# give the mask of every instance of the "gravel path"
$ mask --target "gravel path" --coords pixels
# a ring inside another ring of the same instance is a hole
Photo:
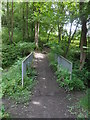
[[[8,101],[10,100],[4,100],[4,103],[6,107],[8,112],[10,113],[12,117],[17,118],[73,118],[77,116],[70,114],[68,107],[69,106],[73,105],[73,103],[74,103],[80,98],[80,94],[78,92],[74,94],[75,93],[70,94],[66,92],[65,91],[63,88],[59,88],[58,83],[56,81],[56,77],[53,72],[53,71],[49,66],[48,59],[46,54],[39,53],[35,53],[35,62],[34,66],[36,69],[38,74],[37,77],[37,83],[32,92],[33,94],[31,100],[27,106],[22,105],[24,104],[19,104],[18,106],[10,107],[15,103]],[[7,104],[8,103],[10,104]]]

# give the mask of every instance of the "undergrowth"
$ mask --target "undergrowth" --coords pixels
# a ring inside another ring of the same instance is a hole
[[[70,81],[70,76],[67,70],[63,68],[61,67],[63,66],[59,66],[57,71],[56,72],[57,77],[57,81],[61,87],[65,87],[64,88],[69,91],[74,90],[84,90],[85,89],[85,85],[84,85],[83,81],[82,81],[74,74],[72,74],[72,78]]]
[[[0,118],[8,118],[6,119],[8,120],[8,119],[10,116],[9,115],[5,110],[5,109],[4,105],[1,105],[0,108]]]
[[[57,63],[57,58],[55,58],[55,54],[52,50],[48,55],[48,56],[50,63],[50,64],[53,68],[57,76],[57,81],[59,84],[59,86],[64,87],[67,91],[78,90],[84,90],[85,88],[85,86],[83,80],[82,81],[80,77],[78,77],[78,76],[75,72],[75,68],[74,71],[72,74],[72,80],[70,80],[70,76],[67,70],[62,67],[63,66],[58,66]]]
[[[74,106],[70,106],[74,108],[73,109],[72,108],[70,112],[73,113],[73,111],[78,111],[77,114],[77,120],[81,120],[80,119],[82,120],[89,119],[90,113],[90,103],[89,105],[90,97],[89,99],[90,95],[90,89],[87,89],[87,90],[83,96],[84,97],[81,97],[79,101],[77,103],[76,102]]]
[[[30,101],[30,97],[32,93],[32,91],[31,93],[33,87],[35,84],[35,78],[36,74],[37,74],[35,70],[32,66],[33,65],[30,65],[30,69],[28,69],[26,75],[24,79],[24,84],[23,88],[21,82],[22,72],[21,70],[22,66],[21,68],[23,58],[19,58],[7,71],[5,70],[3,70],[2,77],[2,83],[1,81],[0,85],[2,88],[2,92],[0,92],[0,99],[3,98],[3,100],[6,96],[9,100],[10,99],[14,100],[16,104],[22,103],[27,104],[28,104],[29,99]],[[0,118],[8,118],[6,119],[10,118],[9,114],[5,111],[4,105],[2,105],[0,109]]]
[[[34,81],[34,80],[36,73],[34,69],[32,67],[31,70],[28,71],[27,74],[24,79],[24,87],[21,86],[21,75],[22,77],[21,72],[22,74],[21,69],[22,58],[18,59],[20,60],[16,60],[18,61],[14,63],[16,64],[13,64],[7,72],[5,71],[3,72],[2,77],[2,84],[1,82],[2,86],[2,89],[3,97],[7,96],[13,99],[18,103],[26,102],[30,99],[31,91],[32,88],[35,82]],[[30,73],[30,77],[29,75]]]
[[[89,105],[90,97],[90,89],[88,88],[85,95],[81,98],[78,104],[78,106],[79,104],[81,108],[82,107],[87,113],[89,117],[90,115],[90,103]]]
[[[9,67],[14,64],[14,63],[17,59],[21,57],[21,58],[27,56],[29,54],[31,54],[29,53],[35,49],[35,44],[34,43],[26,42],[20,42],[16,43],[14,46],[14,44],[10,45],[2,45],[2,59],[3,57],[2,62],[2,67],[5,68]]]
[[[58,66],[57,61],[57,57],[55,53],[51,50],[51,51],[48,55],[48,56],[50,63],[50,64],[53,68],[55,72],[57,77],[57,81],[60,87],[65,87],[63,88],[67,91],[79,91],[84,90],[86,91],[88,80],[87,82],[89,73],[85,68],[81,71],[78,71],[80,70],[76,67],[73,68],[72,77],[71,81],[70,79],[70,75],[67,70],[62,67],[63,66]],[[89,96],[90,98],[90,90],[88,90],[87,94],[82,98],[80,100],[75,106],[72,106],[68,109],[71,111],[68,111],[72,114],[76,114],[77,113],[77,119],[82,119],[84,120],[84,118],[88,118],[88,114],[90,117],[90,107],[89,103],[90,99]],[[78,114],[77,112],[72,112],[74,111],[78,111]]]

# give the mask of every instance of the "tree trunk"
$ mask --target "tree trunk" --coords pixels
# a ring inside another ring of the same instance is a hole
[[[83,67],[85,63],[86,56],[87,44],[87,37],[86,39],[87,31],[87,26],[86,28],[87,19],[83,13],[82,13],[84,2],[80,2],[80,13],[81,17],[80,15],[82,27],[81,34],[80,48],[80,69],[79,67],[80,71]]]
[[[24,2],[23,5],[23,42],[25,38],[25,21],[24,8]]]
[[[48,34],[47,43],[49,41],[49,37],[51,32],[52,32],[53,28],[51,28]]]
[[[35,41],[36,49],[38,49],[38,26],[36,21],[35,23]]]
[[[12,11],[11,24],[11,43],[13,43],[13,0],[12,1]]]
[[[26,2],[26,36],[27,40],[29,37],[28,24],[28,2]]]
[[[70,27],[70,32],[68,40],[68,48],[67,46],[65,57],[67,56],[69,49],[71,41],[74,37],[75,33],[76,33],[79,21],[78,21],[74,32],[73,33],[72,37],[71,34],[71,29]],[[71,26],[72,28],[72,24],[71,22]]]
[[[58,42],[59,44],[61,40],[61,36],[59,24],[58,25],[58,36],[59,40],[58,38]]]
[[[34,24],[33,20],[32,19],[31,30],[31,38],[33,42],[35,38],[34,33],[35,33]],[[33,7],[33,15],[34,13],[34,3],[32,3]]]
[[[7,26],[8,30],[9,40],[11,43],[10,31],[10,21],[9,8],[9,4],[8,0],[7,1]]]
[[[37,23],[38,29],[38,38],[39,36],[39,22]]]
[[[67,56],[69,49],[69,48],[71,41],[71,34],[72,22],[71,23],[70,30],[68,40],[68,45],[66,49],[65,58]]]
[[[31,26],[31,39],[33,42],[35,38],[34,37],[34,23],[32,23]]]
[[[38,40],[36,41],[39,41],[39,22],[37,22],[37,38]]]
[[[86,35],[87,34],[86,21],[87,20],[83,19],[82,24],[81,38],[80,51],[80,69],[79,67],[80,71],[83,67],[85,62],[86,56],[87,40]]]

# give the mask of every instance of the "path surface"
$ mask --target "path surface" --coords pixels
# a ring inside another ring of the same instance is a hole
[[[79,97],[80,97],[78,93],[74,94],[67,94],[63,88],[59,88],[59,87],[56,81],[56,76],[55,76],[53,71],[52,70],[49,66],[48,60],[46,54],[39,53],[35,53],[35,61],[34,67],[36,68],[38,75],[36,81],[37,79],[37,83],[32,92],[33,93],[30,103],[29,101],[29,105],[25,106],[22,104],[17,105],[19,106],[10,107],[12,103],[11,101],[11,103],[7,105],[6,103],[9,103],[9,101],[4,101],[4,102],[6,105],[7,110],[11,115],[12,117],[19,118],[72,118],[76,117],[75,115],[71,115],[68,110],[68,106],[74,105],[72,104],[77,101]]]

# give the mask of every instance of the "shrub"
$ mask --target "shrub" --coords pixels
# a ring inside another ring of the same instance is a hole
[[[63,44],[63,42],[60,44],[59,44],[55,42],[51,42],[51,41],[46,44],[47,45],[51,48],[51,52],[55,54],[62,55],[64,54],[65,49],[62,48],[66,48],[63,46],[66,44]]]
[[[33,67],[32,70],[32,72],[29,71],[29,74],[32,76],[27,76],[27,74],[24,80],[24,86],[22,89],[21,82],[21,76],[22,78],[21,72],[22,74],[21,69],[22,60],[21,58],[16,62],[15,63],[15,64],[11,66],[9,70],[7,72],[3,72],[2,77],[2,84],[1,82],[2,88],[3,96],[8,96],[14,99],[18,102],[21,100],[21,102],[25,102],[30,99],[30,93],[32,88],[34,84],[34,80],[35,76],[36,72],[35,74]]]
[[[54,71],[58,70],[57,69],[57,61],[55,61],[55,54],[51,52],[48,54],[48,56],[50,63],[49,65],[52,66]]]
[[[80,80],[77,76],[72,74],[72,80],[70,80],[70,77],[68,71],[64,69],[60,66],[57,72],[56,73],[58,80],[57,78],[57,82],[58,82],[60,86],[65,87],[65,89],[70,90],[81,90],[85,89],[85,86],[82,80]]]
[[[10,44],[9,36],[8,29],[8,28],[4,26],[4,28],[2,25],[2,40],[3,44]],[[16,44],[17,43],[21,40],[22,42],[23,38],[22,35],[22,31],[17,28],[14,28],[13,34],[14,32],[13,36],[13,40]]]
[[[86,68],[84,68],[80,71],[79,69],[74,68],[73,70],[73,74],[76,74],[78,78],[82,80],[86,86],[87,84],[88,86],[88,80],[89,80],[88,76],[90,75],[90,71],[89,73]]]
[[[88,111],[89,110],[90,112],[90,106],[89,102],[90,98],[89,100],[90,94],[90,92],[88,95],[88,91],[84,97],[80,99],[79,104],[80,106],[84,108],[84,109]],[[89,89],[89,91],[90,91],[90,90]]]
[[[57,80],[60,86],[62,86],[66,88],[66,89],[73,90],[81,90],[85,89],[85,85],[87,85],[88,81],[88,77],[90,73],[89,73],[87,69],[85,68],[81,71],[79,71],[79,60],[77,60],[77,58],[79,59],[78,57],[80,56],[78,52],[78,50],[77,52],[75,47],[74,51],[72,47],[71,48],[69,51],[69,53],[67,57],[72,61],[73,61],[73,67],[72,80],[70,80],[70,77],[68,71],[67,71],[60,66],[59,68],[58,66],[58,71],[57,68],[57,59],[55,62],[55,54],[60,55],[64,55],[65,49],[65,45],[68,43],[64,44],[63,44],[64,42],[63,41],[59,44],[56,42],[51,41],[46,44],[51,48],[51,50],[48,56],[49,57],[50,65],[53,67],[54,71],[57,71],[56,74],[58,79]]]
[[[10,117],[8,113],[4,111],[6,110],[5,109],[4,105],[1,105],[0,108],[0,118],[7,118],[8,119]]]
[[[70,87],[73,87],[74,90],[84,90],[85,88],[85,86],[82,80],[80,79],[75,75],[76,76],[72,77],[72,80],[70,84]]]
[[[3,68],[10,67],[19,57],[23,57],[29,54],[30,54],[30,52],[34,50],[35,46],[35,44],[34,43],[22,42],[24,43],[20,42],[15,45],[11,44],[13,45],[3,45],[2,52],[2,59],[3,57],[2,62],[2,66]]]

